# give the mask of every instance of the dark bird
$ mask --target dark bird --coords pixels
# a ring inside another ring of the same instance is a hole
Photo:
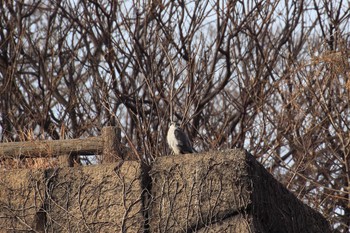
[[[183,131],[177,123],[173,122],[171,122],[167,135],[167,141],[170,147],[176,155],[181,154],[191,153],[195,152],[188,137]]]

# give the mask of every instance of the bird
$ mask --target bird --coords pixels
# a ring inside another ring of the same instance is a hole
[[[167,134],[167,141],[169,146],[173,151],[175,155],[191,153],[195,152],[188,137],[183,131],[180,127],[178,123],[174,122],[171,122]]]

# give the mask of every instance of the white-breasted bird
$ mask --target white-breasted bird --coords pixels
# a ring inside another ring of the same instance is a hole
[[[168,144],[172,150],[173,150],[175,155],[181,154],[191,153],[195,152],[188,137],[183,131],[177,123],[173,122],[171,122],[167,135],[167,140]]]

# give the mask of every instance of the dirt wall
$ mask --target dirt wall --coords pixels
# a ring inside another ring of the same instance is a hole
[[[330,232],[328,223],[320,214],[305,205],[273,178],[251,155],[241,150],[229,150],[229,151],[179,156],[169,156],[158,158],[150,167],[142,165],[136,161],[126,161],[121,163],[75,168],[64,168],[45,170],[17,170],[0,172],[0,232],[237,232],[241,233],[250,232]]]

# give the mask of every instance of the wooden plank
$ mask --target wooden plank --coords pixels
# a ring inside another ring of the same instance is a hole
[[[98,153],[102,153],[103,151],[104,142],[103,137],[91,137],[84,139],[78,139],[56,140],[50,140],[32,141],[18,142],[0,143],[0,157],[1,159],[25,157],[26,158],[33,158],[49,156],[55,156],[73,153],[81,154],[86,155],[92,155]]]
[[[107,126],[102,129],[102,136],[104,140],[103,151],[103,156],[102,163],[110,163],[115,162],[122,158],[120,145],[121,139],[121,132],[120,128],[111,126]]]

